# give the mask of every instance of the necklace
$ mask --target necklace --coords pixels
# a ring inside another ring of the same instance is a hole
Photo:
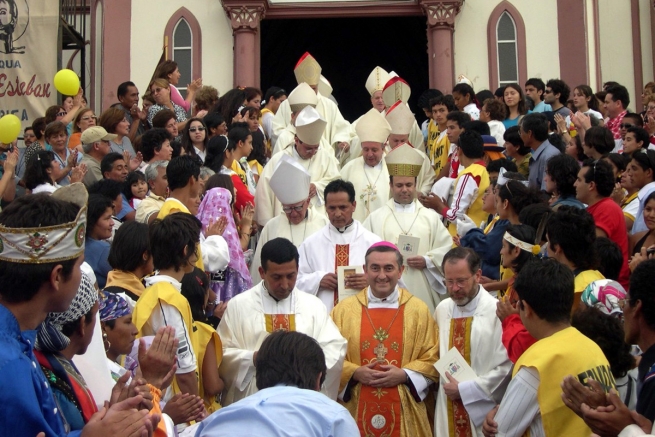
[[[401,230],[403,235],[410,235],[409,232],[410,232],[418,217],[419,213],[418,208],[417,209],[416,214],[408,230],[406,232],[400,224],[395,214],[395,212],[393,208],[388,205],[387,206],[390,210],[398,226]]]
[[[377,361],[384,362],[388,349],[385,347],[383,342],[389,337],[389,331],[403,306],[404,305],[399,305],[399,306],[390,323],[386,330],[381,327],[376,329],[371,318],[367,307],[364,307],[364,310],[374,332],[373,338],[379,342],[377,346],[373,350],[376,356]]]
[[[371,182],[366,171],[366,164],[364,164],[363,170],[368,183],[367,187],[362,191],[364,191],[360,196],[360,200],[363,200],[367,213],[367,215],[370,214],[370,203],[377,200],[377,183],[383,171],[381,169],[378,175],[373,184]],[[374,166],[370,168],[375,168]]]

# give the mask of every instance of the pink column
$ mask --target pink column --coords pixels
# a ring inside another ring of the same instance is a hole
[[[259,86],[259,71],[258,52],[259,24],[264,15],[267,1],[257,1],[247,2],[231,0],[224,0],[224,8],[230,18],[234,37],[234,75],[233,82],[235,86]]]
[[[438,89],[444,93],[451,93],[455,80],[453,46],[453,37],[455,18],[460,10],[464,0],[422,0],[420,4],[427,16],[428,27],[427,31],[428,37],[429,79],[430,87]]]

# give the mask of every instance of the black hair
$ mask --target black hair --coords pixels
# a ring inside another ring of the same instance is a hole
[[[562,105],[566,105],[568,99],[570,94],[570,89],[568,85],[563,81],[559,79],[552,79],[547,82],[546,86],[552,90],[553,94],[560,94],[559,101]]]
[[[532,132],[533,137],[538,141],[542,142],[548,140],[548,121],[546,116],[542,113],[529,113],[524,116],[521,121],[520,126],[524,133]]]
[[[473,130],[466,130],[460,134],[458,141],[458,146],[464,155],[466,157],[470,159],[476,159],[484,157],[484,142],[481,135],[477,132]]]
[[[606,93],[612,95],[611,99],[615,102],[620,100],[624,109],[625,109],[629,106],[630,102],[629,92],[628,92],[627,88],[619,84],[613,84],[605,88]]]
[[[144,254],[150,255],[150,247],[148,225],[132,220],[122,224],[116,231],[110,249],[108,257],[108,263],[113,269],[128,272],[132,272],[146,263],[148,260],[143,258]]]
[[[598,269],[605,278],[614,280],[618,280],[623,263],[623,256],[620,248],[617,243],[605,237],[597,237],[594,243],[594,247],[599,263]]]
[[[582,307],[572,315],[571,325],[598,345],[602,351],[610,365],[612,375],[616,378],[624,377],[631,369],[635,367],[635,360],[631,353],[631,346],[625,342],[623,326],[619,319],[610,315],[604,314],[597,308],[580,306]]]
[[[207,322],[207,317],[205,311],[205,300],[208,290],[210,284],[209,279],[205,273],[200,269],[195,267],[193,271],[184,275],[181,282],[181,293],[188,301],[191,311],[193,320],[205,323]]]
[[[209,177],[205,184],[205,192],[218,187],[227,189],[231,194],[231,201],[230,203],[232,207],[236,200],[234,184],[231,177],[225,174],[216,173]]]
[[[627,133],[633,133],[635,137],[637,143],[642,142],[642,149],[648,149],[650,142],[650,137],[649,133],[645,129],[641,127],[634,126],[627,129]]]
[[[583,271],[596,268],[598,264],[597,257],[594,247],[596,236],[596,228],[593,216],[587,210],[569,206],[561,206],[556,212],[549,217],[546,231],[550,247],[559,246],[567,260],[573,264],[577,270]]]
[[[264,166],[266,165],[268,158],[266,154],[266,147],[265,142],[266,140],[261,130],[257,129],[256,131],[250,132],[252,139],[252,148],[251,152],[247,158],[248,163],[249,161],[256,160],[260,165]]]
[[[655,330],[655,293],[653,293],[653,284],[655,284],[655,259],[651,259],[640,262],[630,276],[629,299],[630,306],[634,306],[638,301],[642,301],[642,313],[647,324],[651,329]]]
[[[222,135],[217,135],[210,139],[206,149],[206,156],[204,165],[212,170],[216,173],[220,172],[225,160],[225,154],[228,150],[233,151],[235,146],[230,142],[226,136]]]
[[[489,162],[486,167],[489,174],[494,172],[499,173],[501,168],[503,168],[509,172],[518,172],[518,170],[515,162],[510,160],[506,158],[501,158]]]
[[[177,122],[177,117],[174,111],[167,109],[161,109],[156,113],[152,119],[152,128],[165,128],[168,123],[171,119]]]
[[[138,181],[142,181],[147,183],[144,175],[141,171],[135,170],[137,171],[132,171],[128,173],[125,183],[123,185],[123,189],[122,191],[125,197],[129,202],[134,196],[131,189],[133,184],[137,183]]]
[[[296,266],[298,266],[299,258],[298,250],[292,242],[284,238],[279,237],[268,241],[262,246],[260,263],[265,272],[267,269],[267,264],[269,261],[275,264],[284,264],[292,261],[296,261]]]
[[[115,152],[110,152],[102,158],[100,166],[103,177],[106,172],[111,172],[113,169],[114,163],[119,160],[124,160],[124,156],[122,154]]]
[[[490,130],[489,126],[486,122],[479,120],[473,120],[468,122],[463,126],[466,131],[475,131],[482,135],[490,135]]]
[[[653,173],[653,178],[655,181],[655,151],[651,150],[646,150],[648,151],[637,153],[633,153],[632,158],[644,171],[651,169]]]
[[[429,104],[431,109],[436,105],[441,105],[446,107],[448,112],[454,111],[458,110],[451,95],[441,95],[430,100]]]
[[[417,103],[418,107],[419,107],[425,110],[431,110],[432,106],[435,106],[432,102],[433,100],[438,98],[443,97],[443,93],[436,89],[428,89],[421,94],[418,99]]]
[[[628,111],[623,118],[623,120],[628,119],[632,119],[634,122],[634,126],[639,127],[643,127],[644,125],[644,121],[641,115],[636,113],[629,112]]]
[[[37,139],[37,140],[41,140],[43,138],[45,129],[47,125],[45,117],[41,117],[34,119],[34,120],[32,124],[33,131]]]
[[[53,177],[46,172],[52,165],[55,159],[54,151],[40,150],[33,155],[27,163],[24,176],[25,187],[31,190],[42,184],[53,184]]]
[[[202,224],[197,218],[190,214],[184,213],[168,214],[164,219],[154,221],[150,226],[149,233],[150,245],[154,263],[154,267],[159,270],[172,268],[176,271],[182,270],[188,261],[196,251],[196,247],[199,241]]]
[[[506,232],[513,237],[514,237],[523,242],[530,244],[539,244],[536,241],[536,232],[534,228],[525,224],[513,225],[511,224],[506,227]],[[535,255],[530,252],[521,249],[517,258],[513,260],[512,265],[513,270],[517,273],[520,272],[524,265],[534,259]],[[516,246],[508,241],[507,243],[511,249],[514,249]]]
[[[540,98],[542,100],[544,99],[543,94],[545,90],[545,83],[539,78],[529,78],[525,83],[525,87],[530,86],[536,87],[537,91],[542,91],[542,95],[541,93]]]
[[[248,127],[247,123],[243,122],[244,123],[238,122],[240,123],[233,123],[230,127],[228,134],[228,138],[233,151],[236,148],[239,142],[245,142],[248,136],[251,136],[251,133]]]
[[[520,273],[515,277],[514,288],[518,294],[519,300],[527,302],[538,317],[550,323],[569,322],[574,299],[574,275],[569,267],[550,258],[543,260],[536,259],[525,264]]]
[[[220,97],[216,105],[212,111],[221,114],[228,126],[230,125],[233,118],[237,113],[240,106],[242,106],[245,99],[245,94],[244,89],[239,86],[228,91]]]
[[[114,202],[121,193],[122,192],[123,184],[117,181],[109,179],[103,179],[96,182],[88,188],[88,194],[99,194],[104,196]]]
[[[75,221],[80,206],[52,197],[46,193],[18,197],[0,211],[0,221],[6,228],[40,228],[58,225]],[[0,261],[0,294],[5,302],[16,303],[30,301],[38,292],[43,282],[49,282],[52,271],[58,265],[62,265],[62,276],[65,281],[69,279],[78,258],[56,262],[46,262],[39,264],[35,264],[5,261]]]
[[[530,226],[534,229],[539,230],[541,224],[545,221],[547,226],[549,216],[554,213],[547,203],[534,203],[536,204],[529,205],[522,209],[519,215],[519,223]],[[546,240],[546,225],[542,227],[541,233],[543,234],[535,236],[542,242]]]
[[[173,138],[171,134],[164,128],[152,128],[145,132],[141,137],[141,151],[144,161],[147,162],[151,161],[154,157],[155,153],[161,150],[163,143],[167,140],[171,141]]]
[[[181,145],[185,153],[193,156],[197,156],[195,149],[190,136],[191,134],[190,130],[192,122],[201,122],[201,128],[205,129],[205,134],[204,138],[203,143],[206,149],[209,137],[209,132],[205,124],[203,119],[196,117],[192,118],[188,119],[184,129],[182,132]]]
[[[284,96],[287,96],[287,92],[283,89],[279,87],[274,86],[270,86],[266,91],[265,96],[264,94],[264,99],[266,103],[269,103],[270,99],[273,98],[277,100]]]
[[[581,135],[577,135],[571,140],[575,142],[576,151],[576,155],[578,156],[574,157],[579,161],[584,161],[588,158],[586,154],[585,155],[584,150],[582,146]]]
[[[325,379],[327,370],[325,360],[325,356],[319,344],[311,337],[303,333],[292,331],[276,331],[265,339],[259,349],[255,361],[256,377],[256,384],[259,391],[279,384],[293,386],[303,389],[315,390],[317,381],[322,385]]]
[[[107,209],[113,209],[113,200],[104,195],[95,193],[89,195],[88,202],[86,236],[90,237],[95,226],[100,219],[107,211]]]
[[[502,121],[507,117],[506,107],[504,103],[498,100],[491,96],[491,97],[483,101],[482,109],[486,107],[486,111],[488,111],[490,116],[491,120]]]
[[[503,138],[507,144],[509,143],[518,148],[518,153],[524,156],[531,151],[531,148],[525,146],[522,139],[520,135],[520,130],[518,126],[512,126],[505,130],[503,134]]]
[[[554,132],[549,134],[547,139],[551,145],[552,145],[561,153],[565,153],[566,148],[566,144],[565,144],[563,139],[562,136]]]
[[[216,112],[208,112],[203,119],[203,121],[207,128],[208,129],[207,136],[209,136],[210,130],[217,127],[221,125],[225,120],[222,115]]]
[[[494,93],[493,93],[489,90],[484,89],[476,93],[476,99],[480,102],[484,103],[486,100],[490,99],[494,99]]]
[[[127,81],[122,83],[118,86],[117,93],[117,97],[121,97],[126,95],[130,86],[135,87],[137,86],[131,81]]]
[[[594,182],[596,186],[596,190],[601,197],[609,197],[614,189],[615,185],[615,180],[613,170],[611,164],[603,160],[598,160],[588,159],[583,163],[583,167],[587,167],[587,169],[584,173],[584,179],[586,183]]]
[[[546,162],[546,172],[556,185],[556,189],[558,194],[563,197],[576,196],[576,191],[575,184],[580,167],[576,159],[566,154],[560,154],[552,157]]]
[[[92,322],[93,316],[93,305],[86,314],[73,321],[66,323],[61,326],[61,333],[69,338],[76,332],[79,327],[80,320],[84,319],[85,326]]]
[[[457,83],[451,92],[457,92],[463,96],[468,95],[470,99],[470,103],[474,103],[479,109],[480,105],[478,101],[474,90],[472,86],[466,83]]]
[[[332,181],[325,187],[324,192],[324,199],[327,204],[327,194],[332,193],[344,192],[348,194],[349,202],[351,203],[355,202],[355,190],[353,185],[351,182],[341,179],[337,179]]]
[[[614,149],[615,145],[613,136],[610,130],[601,126],[594,126],[586,131],[584,138],[584,142],[586,146],[594,149],[602,155],[609,153]]]
[[[446,263],[454,264],[461,260],[466,260],[470,271],[472,274],[476,274],[481,268],[481,258],[473,249],[460,246],[451,249],[444,255],[442,263],[442,271],[445,271],[445,267]]]
[[[525,185],[521,182],[526,180],[525,176],[519,173],[506,172],[504,177],[509,179],[505,184],[496,186],[496,191],[500,199],[503,201],[507,200],[509,204],[517,215],[527,206],[538,203],[545,203],[546,201],[539,189]]]
[[[447,120],[449,121],[453,121],[457,122],[459,127],[463,128],[466,123],[472,120],[469,114],[461,111],[450,111],[447,115]]]
[[[166,169],[166,173],[168,181],[169,189],[171,191],[187,186],[191,177],[193,177],[197,182],[200,172],[200,166],[196,160],[190,156],[184,155],[171,159]]]
[[[600,159],[607,160],[617,168],[619,172],[625,171],[630,160],[629,156],[617,153],[610,153]]]

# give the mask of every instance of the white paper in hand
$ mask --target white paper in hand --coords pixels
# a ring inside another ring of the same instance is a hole
[[[457,349],[453,347],[438,361],[434,365],[435,369],[439,372],[443,382],[448,382],[447,374],[455,378],[458,382],[469,381],[478,377]]]

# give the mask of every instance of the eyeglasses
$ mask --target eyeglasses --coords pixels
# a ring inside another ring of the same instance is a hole
[[[461,278],[453,280],[445,280],[445,283],[447,287],[452,288],[455,284],[459,288],[460,288],[464,287],[473,276],[471,276],[467,278]]]
[[[59,112],[55,115],[58,117],[63,117],[67,115],[67,112],[65,112],[61,111],[63,112]]]
[[[292,211],[299,212],[303,210],[304,204],[302,205],[286,207],[283,207],[282,209],[284,213],[291,213]]]
[[[203,126],[199,127],[195,127],[189,128],[189,132],[194,132],[198,131],[201,132],[205,131],[205,127],[201,127]]]
[[[627,129],[635,126],[634,124],[626,123],[622,123],[618,126],[623,129]]]

